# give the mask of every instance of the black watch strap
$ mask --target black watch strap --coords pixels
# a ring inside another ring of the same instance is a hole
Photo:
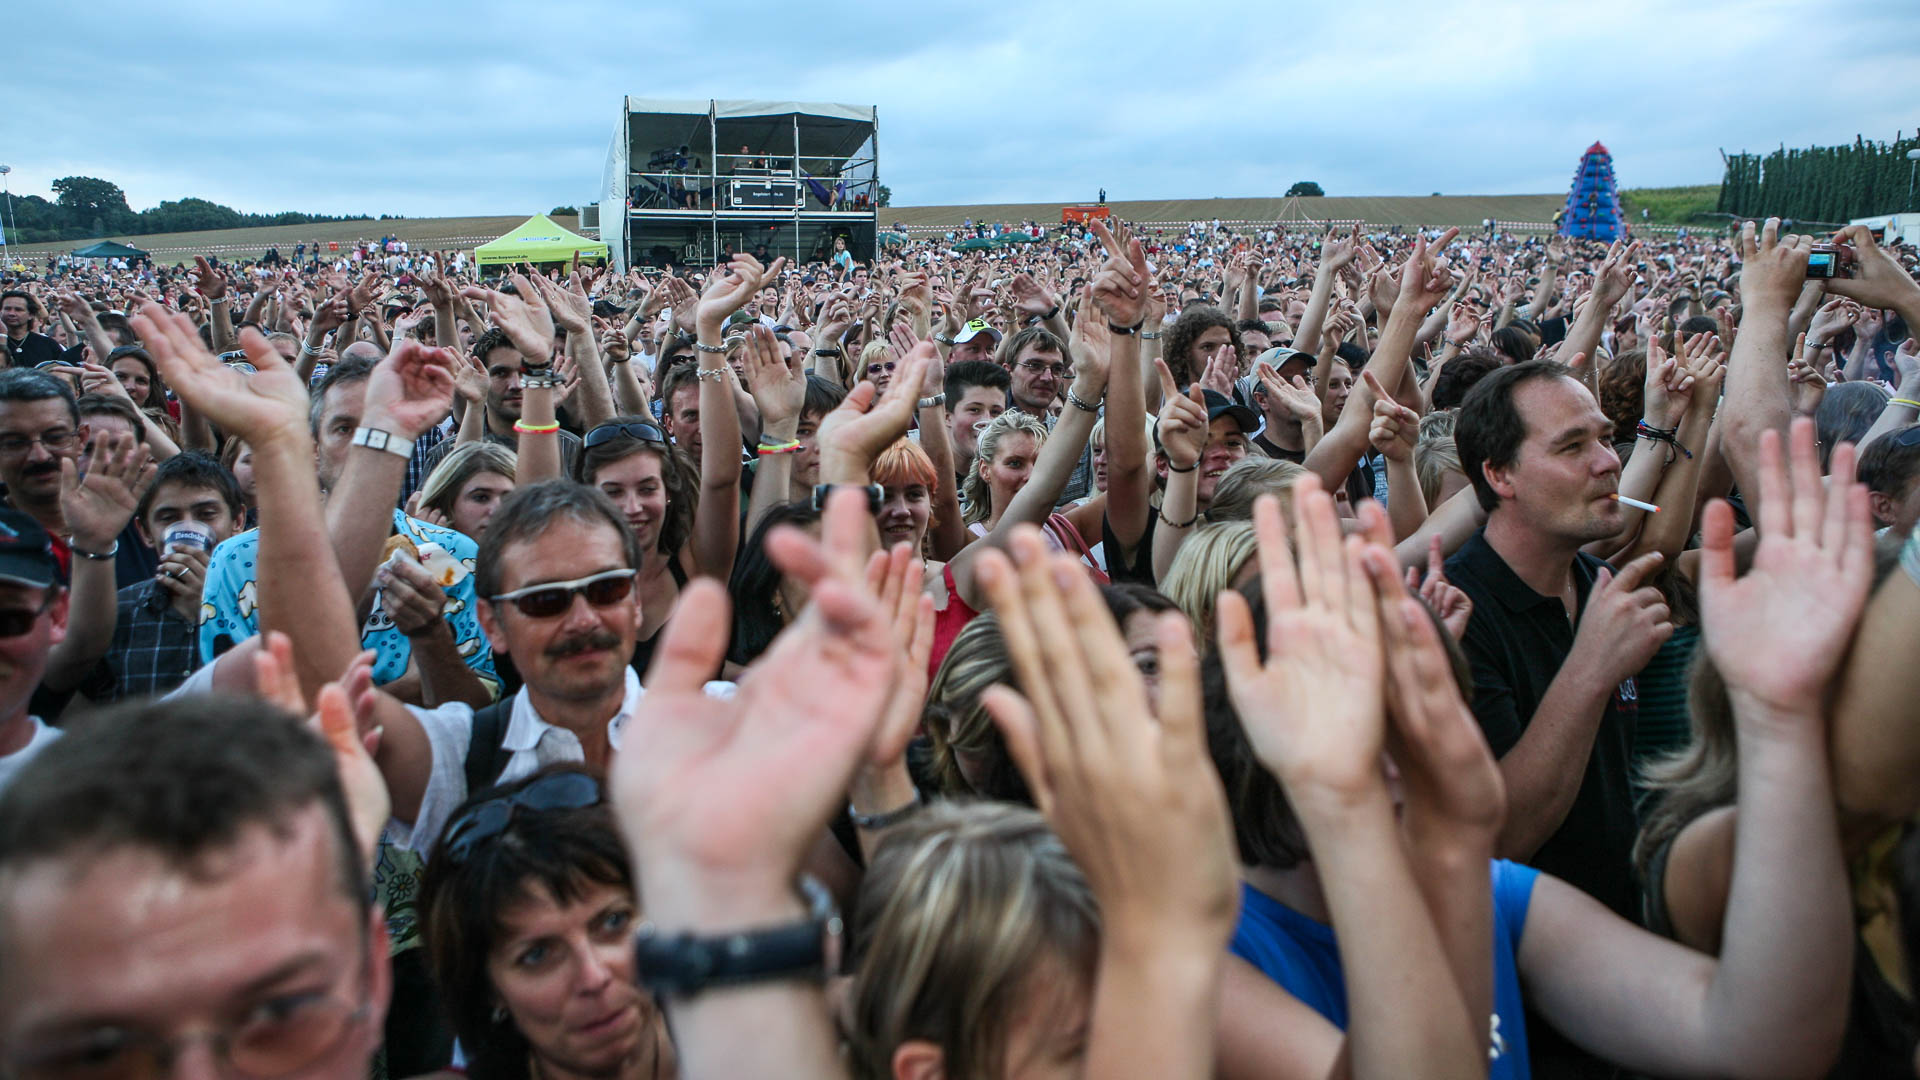
[[[687,997],[709,988],[772,980],[820,980],[837,964],[842,924],[830,893],[813,878],[802,878],[800,884],[812,911],[799,923],[704,937],[689,934],[661,935],[649,922],[635,934],[635,977],[642,987],[660,997]]]
[[[869,510],[873,515],[878,516],[885,499],[884,488],[880,484],[858,485],[821,483],[813,488],[811,507],[817,513],[823,513],[826,508],[826,503],[832,492],[838,488],[851,488],[865,492],[868,498]]]

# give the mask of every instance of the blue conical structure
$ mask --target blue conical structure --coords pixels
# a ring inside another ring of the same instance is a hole
[[[1603,144],[1595,142],[1583,155],[1559,219],[1558,232],[1562,236],[1613,241],[1621,237],[1623,218],[1610,154]]]

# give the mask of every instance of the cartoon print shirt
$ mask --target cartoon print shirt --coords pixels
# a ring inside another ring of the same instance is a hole
[[[255,574],[259,534],[255,529],[225,540],[212,553],[204,587],[199,628],[200,663],[206,664],[236,644],[259,633]],[[491,692],[497,695],[498,682],[489,644],[477,621],[474,570],[478,545],[463,534],[414,519],[397,509],[393,514],[395,531],[407,535],[415,544],[436,543],[468,567],[469,575],[448,591],[446,614],[458,651]],[[372,674],[376,684],[385,684],[404,675],[410,658],[410,641],[391,623],[377,593],[360,635],[363,647],[377,651]]]

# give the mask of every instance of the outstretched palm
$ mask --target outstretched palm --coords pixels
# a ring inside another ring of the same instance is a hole
[[[149,303],[131,320],[168,384],[181,399],[219,428],[237,434],[254,445],[290,428],[307,435],[308,394],[303,380],[256,329],[242,329],[239,344],[257,370],[250,376],[220,362],[203,344],[192,318]]]

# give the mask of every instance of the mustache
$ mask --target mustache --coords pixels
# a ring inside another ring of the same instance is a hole
[[[546,655],[557,660],[591,650],[603,650],[616,648],[622,640],[615,634],[602,630],[579,635],[556,642],[546,649]]]

